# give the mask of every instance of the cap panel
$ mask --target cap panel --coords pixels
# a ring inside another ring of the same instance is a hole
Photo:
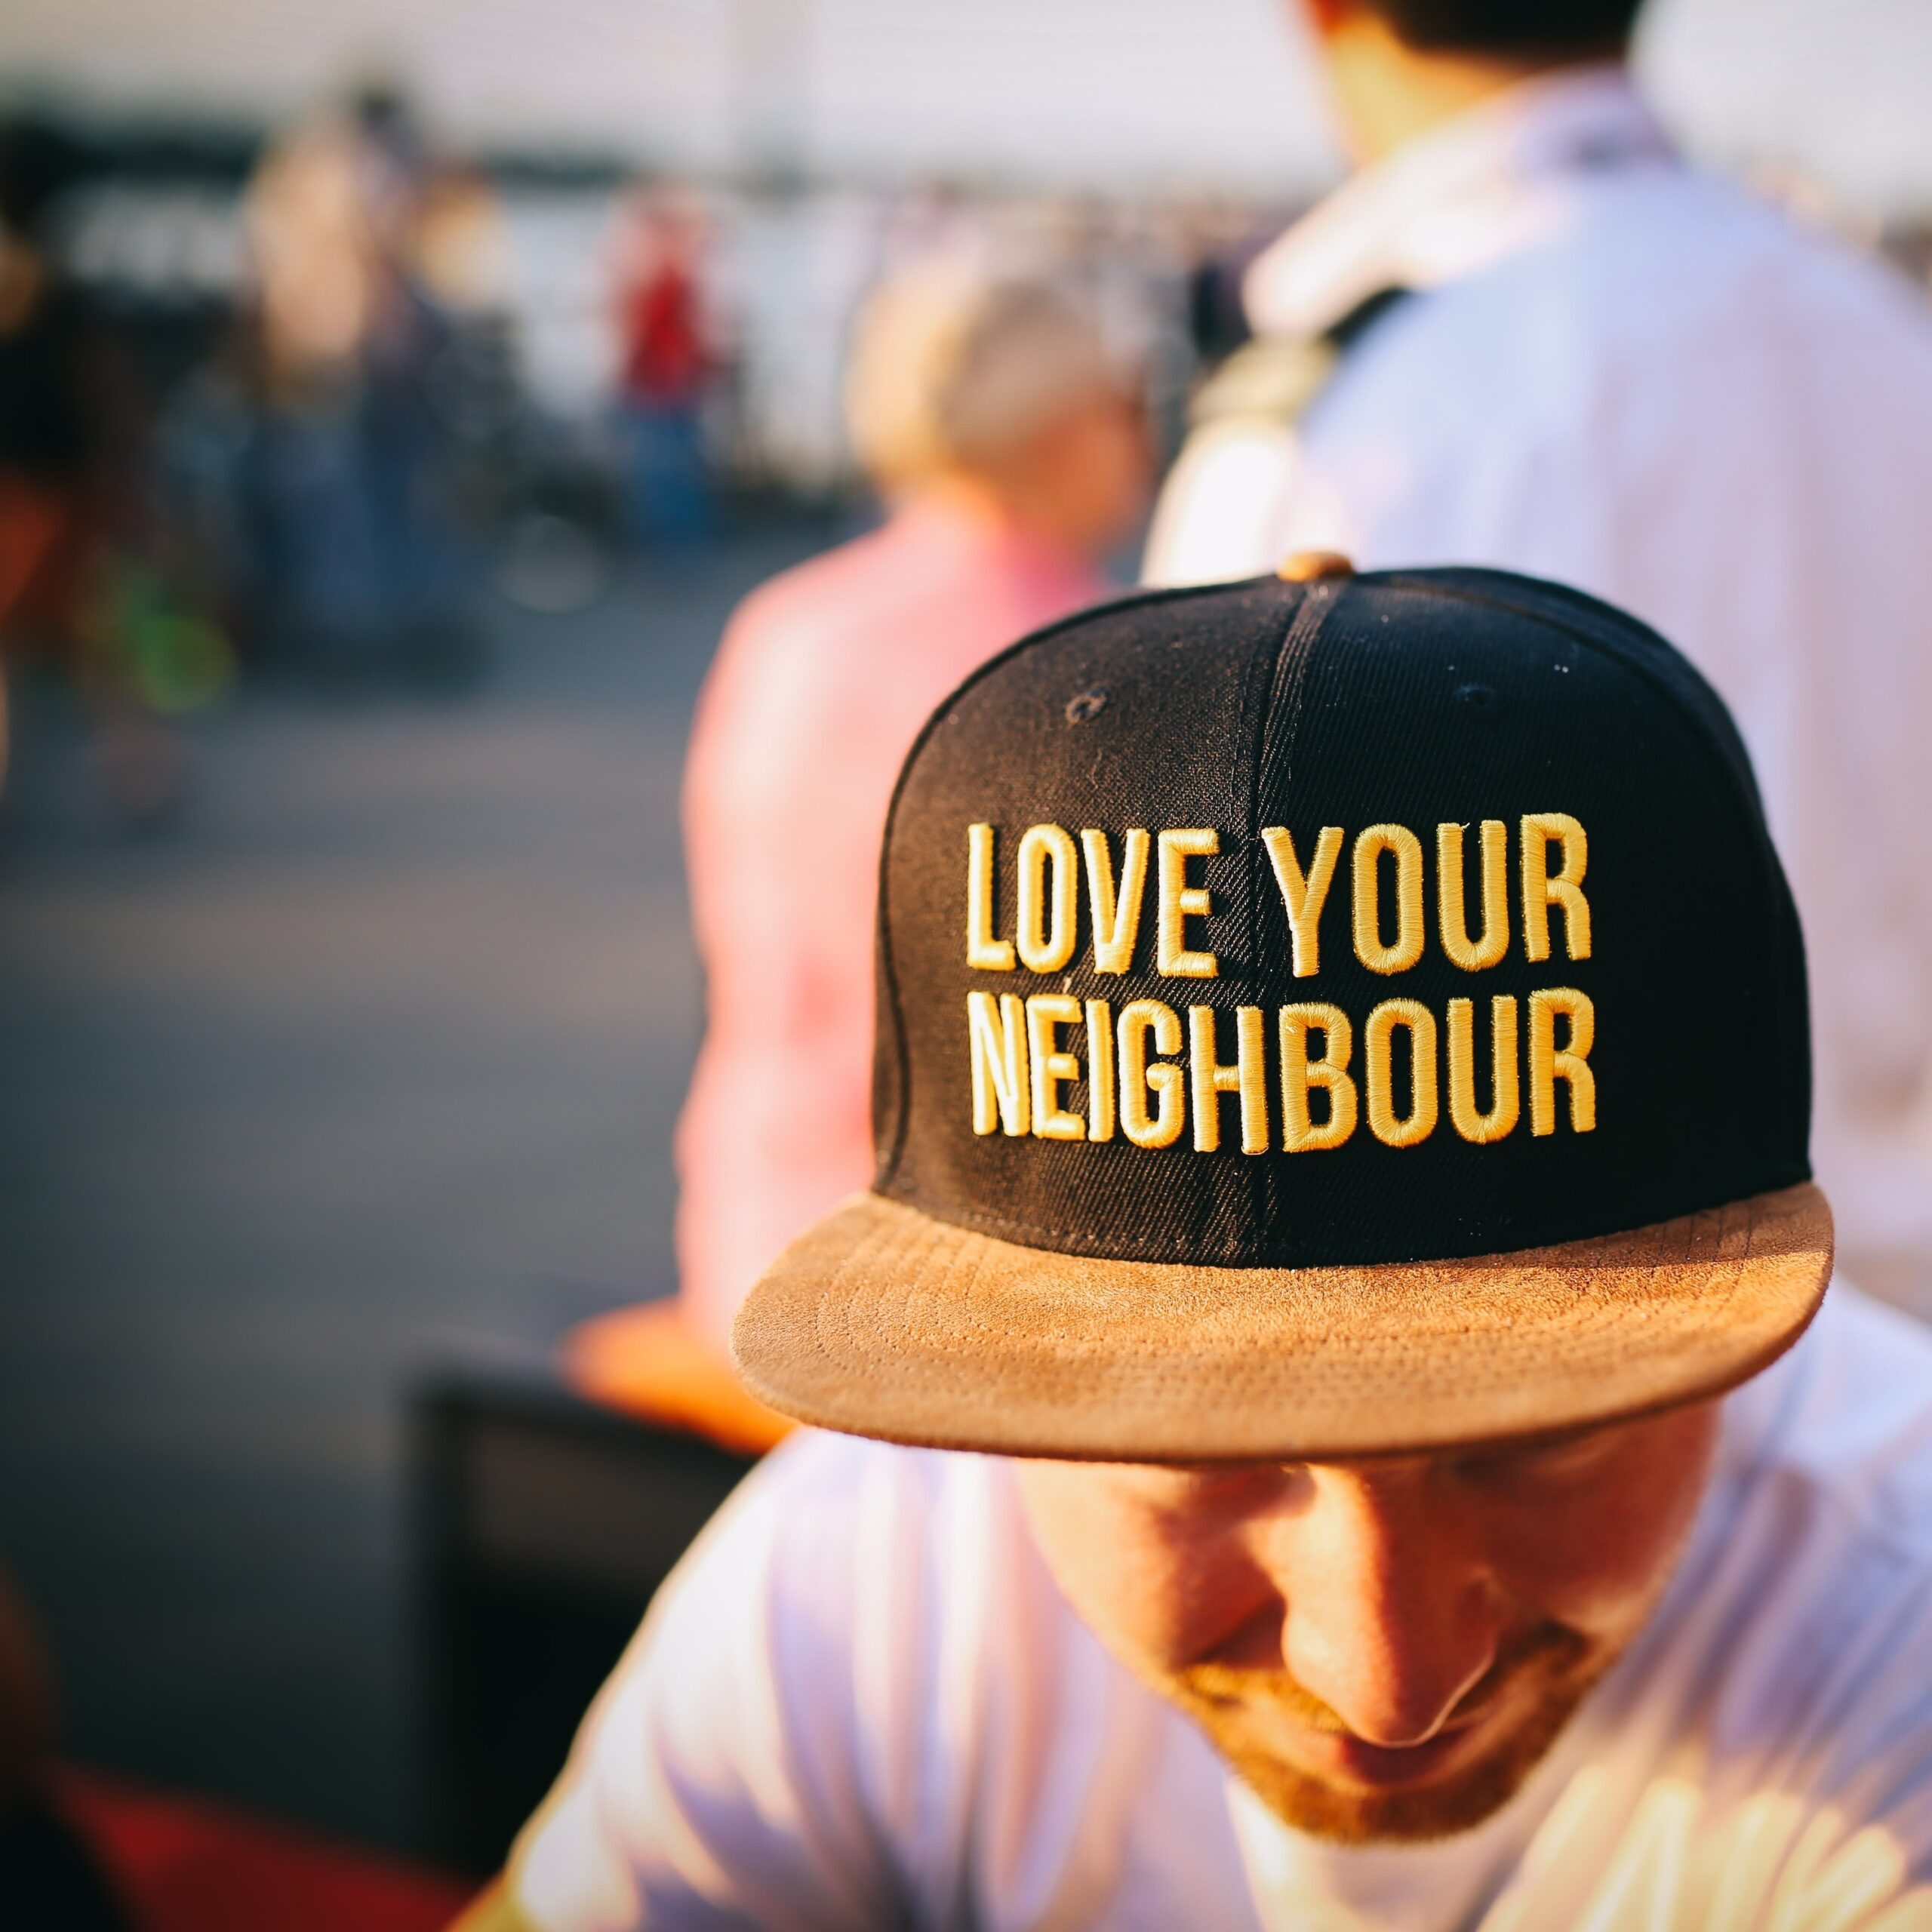
[[[1203,596],[1235,598],[1252,594],[1253,586],[1182,586],[1143,589],[1071,614],[1025,635],[977,667],[936,707],[910,748],[894,786],[878,863],[875,948],[875,1044],[871,1096],[876,1184],[881,1185],[898,1164],[907,1123],[909,1063],[894,956],[890,907],[894,857],[901,843],[894,831],[908,784],[922,768],[922,755],[934,734],[945,729],[955,710],[982,683],[999,675],[1009,660],[1066,632],[1083,629],[1101,617],[1146,612],[1165,605],[1195,605]]]
[[[1414,589],[1444,601],[1532,618],[1570,632],[1644,675],[1690,715],[1710,753],[1725,761],[1740,789],[1758,801],[1757,780],[1746,749],[1724,703],[1694,666],[1653,628],[1620,608],[1572,586],[1494,569],[1453,566],[1383,573],[1377,580],[1389,586]]]
[[[1812,1083],[1805,947],[1796,906],[1765,820],[1761,792],[1749,755],[1724,702],[1695,666],[1652,628],[1608,603],[1570,586],[1494,570],[1453,567],[1389,575],[1391,583],[1414,583],[1433,595],[1534,617],[1577,635],[1648,680],[1682,712],[1706,756],[1718,761],[1741,804],[1746,840],[1756,849],[1767,919],[1777,937],[1763,961],[1782,1038],[1801,1043],[1764,1084],[1763,1103],[1782,1140],[1802,1148],[1808,1145]]]
[[[1159,1001],[1182,1029],[1212,982],[1158,972],[1161,832],[1204,834],[1235,865],[1247,848],[1255,788],[1254,758],[1277,650],[1303,594],[1270,583],[1112,606],[1041,635],[957,694],[928,728],[900,780],[881,872],[881,1091],[897,1091],[892,1133],[881,1134],[881,1191],[951,1215],[990,1212],[1066,1241],[1091,1239],[1091,1224],[1126,1217],[1161,1252],[1194,1252],[1232,1262],[1253,1252],[1256,1180],[1238,1161],[1189,1167],[1185,1186],[1155,1186],[1140,1164],[1166,1151],[1135,1144],[1119,1121],[1105,1143],[972,1131],[967,995],[1022,1000],[1054,993],[1107,1001],[1115,1022],[1137,996]],[[1019,848],[1029,826],[1057,825],[1081,848],[1087,830],[1107,834],[1106,869],[1118,888],[1128,886],[1128,832],[1146,833],[1146,872],[1128,974],[1097,971],[1088,854],[1080,850],[1073,953],[1062,970],[983,971],[967,964],[968,829],[990,825],[995,853],[992,922],[1017,941]],[[1191,949],[1213,952],[1220,975],[1252,977],[1254,928],[1244,896],[1223,893],[1208,915],[1186,923]],[[1215,860],[1169,854],[1164,864],[1199,887]],[[1066,1104],[1087,1109],[1093,1097],[1084,1078],[1064,1090]]]
[[[1324,1000],[1361,1020],[1392,996],[1422,1004],[1437,1023],[1438,1124],[1423,1143],[1398,1149],[1361,1131],[1321,1155],[1269,1159],[1260,1257],[1275,1265],[1408,1260],[1500,1251],[1653,1223],[1807,1178],[1803,1121],[1783,1100],[1807,1044],[1785,995],[1795,941],[1767,887],[1758,804],[1681,703],[1660,701],[1649,679],[1626,660],[1517,610],[1470,611],[1424,586],[1370,580],[1345,601],[1314,651],[1293,758],[1277,761],[1263,779],[1263,821],[1285,826],[1306,853],[1324,824],[1340,826],[1352,848],[1365,823],[1408,827],[1423,845],[1424,945],[1414,966],[1385,974],[1363,963],[1343,906],[1324,917],[1320,971],[1308,979],[1273,975],[1265,997]],[[1593,1018],[1594,1126],[1574,1132],[1560,1084],[1553,1130],[1538,1133],[1533,1115],[1532,1001],[1558,991],[1583,994]],[[1565,913],[1547,908],[1548,956],[1530,958],[1524,899],[1524,819],[1561,817],[1581,828],[1588,955],[1574,958]],[[1495,966],[1471,971],[1454,963],[1442,943],[1439,826],[1460,826],[1466,929],[1483,927],[1480,849],[1485,820],[1503,828],[1509,945]],[[1450,1002],[1467,1000],[1475,1102],[1491,1111],[1494,1001],[1514,1001],[1518,1122],[1491,1142],[1468,1139],[1449,1116]],[[1278,962],[1291,939],[1278,894],[1264,902],[1263,957]]]

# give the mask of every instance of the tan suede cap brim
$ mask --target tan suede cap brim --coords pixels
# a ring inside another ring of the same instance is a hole
[[[1031,1248],[979,1235],[871,1194],[853,1197],[792,1244],[752,1290],[732,1338],[740,1373],[761,1400],[808,1423],[903,1443],[1053,1458],[1149,1461],[1328,1458],[1495,1443],[1629,1418],[1720,1393],[1765,1367],[1801,1334],[1820,1305],[1831,1272],[1832,1220],[1822,1192],[1807,1183],[1651,1227],[1558,1246],[1449,1261],[1291,1269],[1201,1267],[1093,1260]]]

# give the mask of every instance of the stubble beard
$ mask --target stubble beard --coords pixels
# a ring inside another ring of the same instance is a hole
[[[1223,1760],[1275,1816],[1297,1832],[1346,1845],[1428,1842],[1468,1831],[1498,1812],[1521,1789],[1615,1659],[1554,1627],[1532,1640],[1533,1658],[1508,1673],[1517,1680],[1531,1673],[1543,1680],[1526,1713],[1472,1761],[1425,1783],[1380,1792],[1349,1789],[1308,1773],[1276,1754],[1259,1749],[1244,1732],[1242,1705],[1270,1704],[1328,1730],[1346,1728],[1284,1672],[1228,1672],[1207,1666],[1183,1672],[1162,1684],[1163,1693],[1198,1721]],[[1230,1697],[1228,1680],[1236,1675],[1247,1681],[1244,1696]]]

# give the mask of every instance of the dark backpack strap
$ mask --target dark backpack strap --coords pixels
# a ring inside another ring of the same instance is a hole
[[[1204,381],[1189,405],[1190,429],[1245,421],[1285,429],[1299,420],[1327,384],[1346,352],[1376,320],[1409,294],[1405,288],[1378,290],[1318,335],[1310,337],[1266,337],[1251,340],[1229,356]]]

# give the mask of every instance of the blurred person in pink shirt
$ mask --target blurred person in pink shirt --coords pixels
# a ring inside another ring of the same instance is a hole
[[[1030,630],[1109,594],[1099,560],[1131,534],[1144,511],[1150,470],[1141,410],[1082,308],[1051,284],[934,262],[886,283],[860,315],[847,388],[848,418],[859,457],[891,508],[883,527],[780,575],[747,598],[731,620],[698,704],[683,797],[695,934],[708,978],[708,1028],[678,1133],[679,1300],[603,1317],[570,1338],[565,1362],[580,1386],[609,1401],[758,1447],[782,1426],[740,1392],[724,1366],[731,1319],[753,1280],[793,1236],[871,1177],[872,922],[878,850],[894,783],[912,739],[942,697],[986,660]]]

